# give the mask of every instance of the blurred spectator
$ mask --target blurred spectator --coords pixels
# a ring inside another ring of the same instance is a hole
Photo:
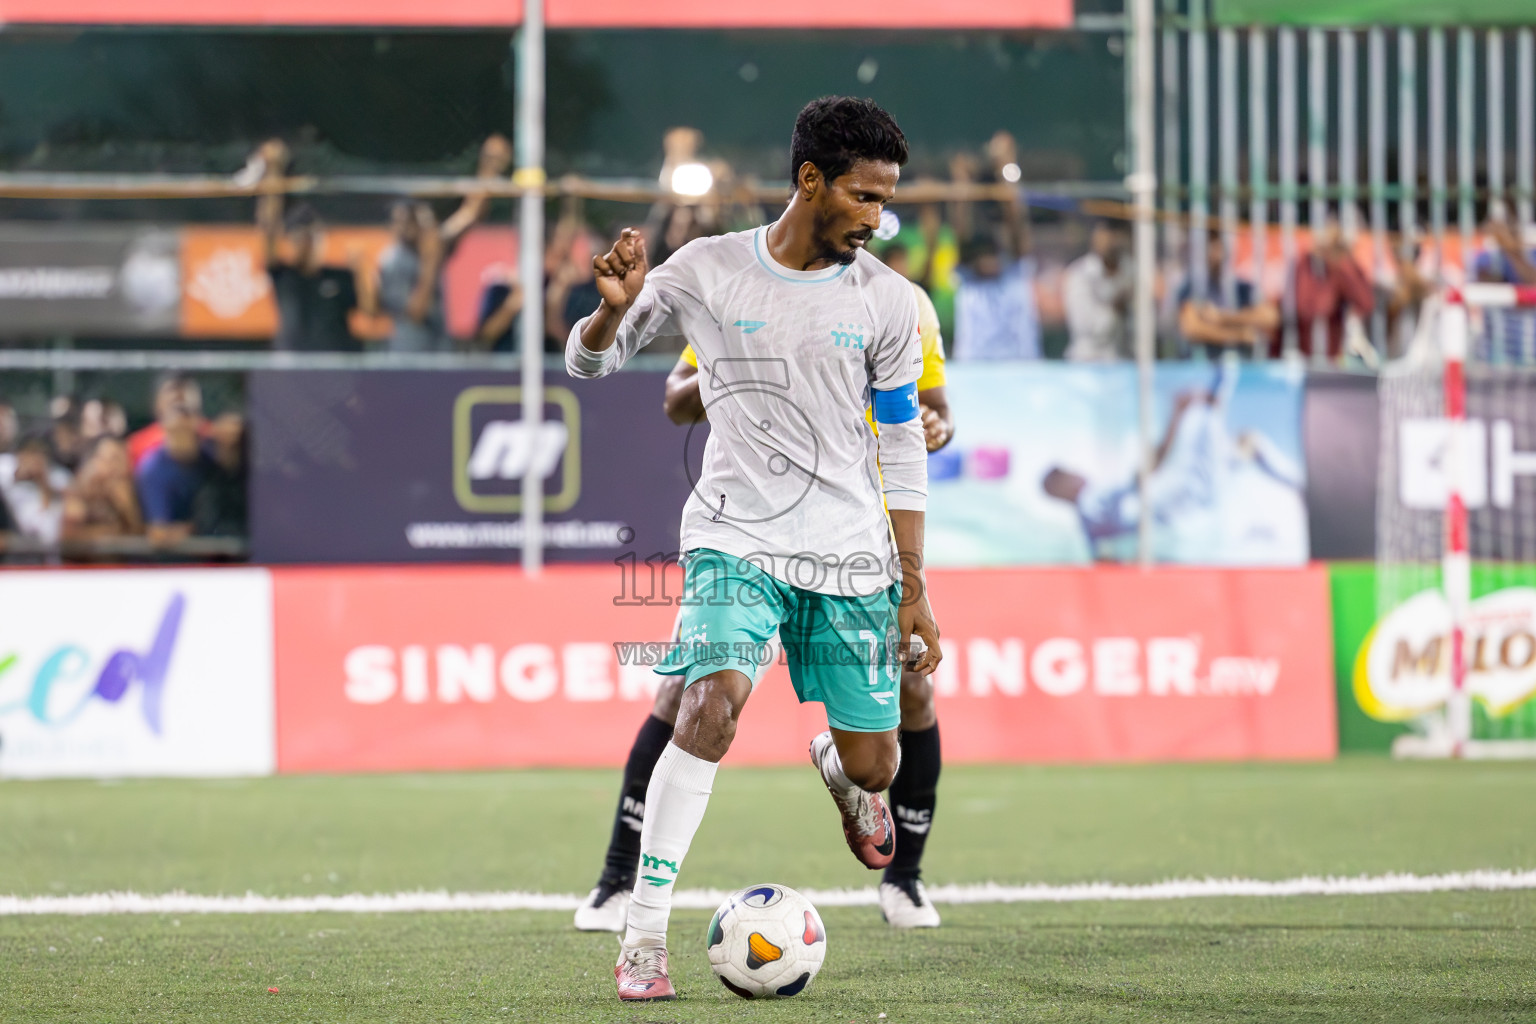
[[[1338,360],[1343,353],[1346,318],[1350,313],[1364,318],[1374,310],[1375,297],[1368,278],[1351,253],[1337,219],[1330,218],[1312,252],[1299,258],[1293,274],[1299,351],[1310,358],[1318,344],[1313,335],[1322,333],[1326,339],[1326,355],[1331,360]],[[1278,343],[1272,351],[1279,355]]]
[[[149,539],[156,545],[175,544],[192,534],[194,502],[199,491],[218,468],[217,462],[204,450],[195,419],[181,407],[172,407],[161,421],[164,431],[164,443],[145,458],[136,473],[137,489]]]
[[[1001,246],[992,230],[982,230],[964,246],[956,302],[954,358],[960,361],[1040,359],[1040,327],[1034,292],[1035,266],[1026,216],[1016,196],[1000,205],[1006,237],[1006,249]]]
[[[1128,313],[1134,282],[1134,266],[1127,256],[1128,236],[1122,224],[1105,220],[1094,224],[1090,241],[1090,251],[1067,267],[1064,275],[1063,298],[1069,335],[1065,358],[1074,361],[1110,361],[1129,356]]]
[[[16,449],[19,436],[19,422],[13,407],[5,403],[0,403],[0,485],[14,478],[17,456]],[[0,487],[0,504],[3,504],[3,487]],[[11,529],[0,525],[0,530]]]
[[[1384,303],[1387,314],[1387,358],[1396,358],[1408,353],[1416,329],[1420,308],[1434,290],[1434,281],[1420,269],[1419,263],[1422,257],[1422,245],[1415,232],[1410,231],[1400,240],[1396,254],[1396,277],[1378,300]]]
[[[18,532],[17,524],[4,497],[3,491],[0,491],[0,554],[4,553],[7,540]]]
[[[1212,234],[1206,241],[1206,271],[1204,293],[1196,295],[1193,280],[1186,281],[1180,289],[1177,300],[1179,330],[1187,347],[1200,348],[1213,358],[1218,358],[1225,350],[1238,350],[1253,354],[1260,344],[1266,344],[1280,322],[1277,305],[1261,300],[1251,282],[1241,279],[1234,280],[1233,301],[1229,302],[1223,284],[1228,256],[1222,237]]]
[[[452,346],[446,330],[442,277],[446,262],[466,232],[484,218],[491,198],[484,192],[467,195],[456,212],[440,225],[429,203],[409,200],[398,201],[391,206],[392,242],[381,255],[378,270],[378,302],[381,310],[393,318],[393,328],[385,344],[388,350],[398,352],[422,352],[449,351]],[[476,176],[488,180],[500,178],[512,160],[511,146],[502,135],[491,135],[481,147]]]
[[[57,396],[50,403],[50,425],[48,433],[51,461],[72,473],[78,469],[84,449],[84,440],[81,430],[79,403],[71,396]]]
[[[380,258],[377,281],[379,308],[392,318],[392,328],[383,345],[387,350],[401,352],[447,351],[450,347],[445,325],[441,274],[450,244],[447,225],[439,225],[431,205],[423,201],[399,200],[390,206],[391,242]]]
[[[353,310],[374,313],[378,305],[368,276],[359,273],[361,255],[353,252],[349,269],[323,265],[323,224],[313,208],[301,203],[284,214],[284,196],[275,193],[261,195],[257,201],[257,222],[262,234],[264,257],[279,315],[279,327],[272,346],[278,351],[360,351],[361,346],[350,330],[349,315]],[[260,168],[261,182],[271,184],[284,178],[291,158],[286,145],[277,139],[264,144],[252,158],[252,164]]]
[[[662,141],[664,158],[658,181],[665,194],[695,197],[715,191],[714,173],[699,157],[704,137],[699,130],[689,127],[673,127],[665,133]],[[689,241],[715,233],[707,223],[711,210],[710,205],[677,202],[669,198],[655,203],[648,214],[644,229],[651,266],[658,266]]]
[[[81,407],[81,435],[87,445],[101,437],[106,436],[122,439],[127,436],[127,423],[126,414],[120,403],[112,400],[89,399]]]
[[[893,235],[879,248],[873,251],[883,262],[914,284],[928,292],[934,287],[935,261],[930,258],[936,248],[938,236],[944,225],[939,205],[935,203],[927,203],[918,208],[915,231],[909,223],[899,223]],[[876,239],[885,238],[886,220],[882,215],[882,227],[875,235]]]
[[[33,436],[24,439],[18,447],[13,459],[0,466],[0,493],[15,524],[15,532],[27,538],[48,545],[56,545],[60,538],[64,512],[63,495],[70,482],[70,474],[52,462],[50,442],[45,437]]]
[[[703,144],[703,133],[696,128],[685,126],[668,128],[662,138],[664,159],[659,176],[659,183],[662,189],[670,191],[679,191],[678,167],[701,164],[699,152]]]
[[[164,420],[174,411],[185,413],[196,422],[199,433],[206,433],[207,425],[203,417],[203,406],[200,386],[194,378],[178,372],[172,371],[161,375],[156,382],[154,400],[155,422],[131,434],[127,440],[128,451],[134,470],[138,469],[149,454],[160,447],[164,439]]]
[[[501,264],[495,264],[485,269],[483,276],[477,317],[476,336],[477,347],[494,352],[519,352],[520,316],[524,303],[524,291],[512,267]]]
[[[906,244],[899,241],[893,241],[879,250],[878,256],[888,267],[913,283],[918,283],[913,274],[913,265],[910,252]]]
[[[143,522],[138,503],[127,447],[121,438],[103,434],[92,443],[78,473],[64,495],[63,539],[72,541],[135,535],[143,531]]]
[[[204,536],[241,537],[247,534],[247,441],[243,416],[234,412],[224,412],[211,423],[210,437],[205,449],[212,459],[206,477],[194,496],[192,508],[193,533]]]
[[[545,294],[545,351],[562,351],[572,324],[593,312],[601,302],[591,267],[593,254],[604,250],[596,249],[591,230],[571,211],[557,225],[545,259],[549,277]],[[665,339],[658,339],[646,351],[662,353],[672,351],[665,347]]]
[[[15,457],[14,450],[19,432],[19,423],[14,408],[7,403],[0,402],[0,480],[14,477]],[[7,535],[14,533],[18,529],[4,497],[3,489],[0,489],[0,542]]]
[[[691,240],[725,232],[751,229],[765,223],[764,211],[754,191],[755,183],[751,178],[739,178],[730,164],[722,159],[702,157],[703,133],[692,127],[675,127],[667,130],[662,139],[664,159],[658,180],[664,196],[652,205],[643,228],[652,267],[658,265]]]
[[[14,408],[7,403],[0,402],[0,455],[12,452],[16,445],[19,435],[19,422]]]
[[[646,237],[655,237],[660,251],[666,259],[689,242],[715,233],[705,219],[706,208],[699,204],[664,204],[664,214],[645,226]]]
[[[1515,229],[1500,219],[1493,219],[1486,226],[1487,244],[1474,261],[1474,275],[1478,281],[1529,285],[1536,284],[1536,249],[1531,248],[1529,237],[1523,244]],[[1498,309],[1485,310],[1485,336],[1479,340],[1479,357],[1485,360],[1528,364],[1536,361],[1536,311],[1518,308]]]

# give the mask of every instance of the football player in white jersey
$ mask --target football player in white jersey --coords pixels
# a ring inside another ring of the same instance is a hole
[[[698,479],[684,510],[681,534],[685,579],[680,640],[657,671],[685,678],[673,739],[659,757],[646,794],[640,863],[615,976],[621,1001],[675,998],[667,970],[666,927],[676,880],[751,689],[760,646],[779,635],[799,698],[825,704],[830,729],[812,740],[812,756],[838,807],[849,849],[870,869],[889,865],[897,841],[891,816],[879,794],[892,782],[898,764],[899,678],[903,662],[930,674],[942,657],[923,576],[922,541],[926,486],[926,449],[916,387],[922,369],[916,301],[909,283],[862,250],[894,196],[907,142],[890,116],[870,101],[831,96],[808,104],[798,115],[791,144],[794,192],[781,218],[766,228],[692,241],[652,271],[639,232],[627,228],[609,253],[593,258],[601,305],[573,327],[566,346],[567,369],[578,378],[608,374],[655,337],[684,335],[698,356],[702,398],[712,428]],[[877,436],[863,418],[871,405],[880,428]]]
[[[887,794],[900,836],[892,862],[886,868],[878,893],[881,914],[894,929],[939,927],[940,918],[921,881],[921,861],[935,816],[942,760],[932,678],[903,670],[901,682],[900,766]],[[624,765],[620,793],[599,879],[573,915],[577,930],[623,932],[639,860],[645,796],[654,766],[671,738],[683,689],[682,677],[661,675],[651,708],[635,737]],[[927,448],[930,453],[945,447],[953,437],[954,422],[947,396],[945,359],[938,313],[926,293],[914,282],[914,294],[918,301],[923,367],[917,386]],[[707,419],[701,395],[697,355],[686,346],[665,383],[664,412],[673,423],[691,427]],[[758,678],[779,657],[776,650],[766,651]],[[873,429],[872,409],[866,415]]]

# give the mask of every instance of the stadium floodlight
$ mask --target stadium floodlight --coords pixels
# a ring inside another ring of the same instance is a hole
[[[1018,164],[1014,162],[1005,163],[1001,170],[1001,176],[1006,182],[1012,184],[1021,181],[1022,172]]]
[[[679,165],[673,170],[669,186],[674,193],[681,196],[698,197],[706,195],[712,190],[714,182],[712,172],[708,166],[702,163],[692,162]]]

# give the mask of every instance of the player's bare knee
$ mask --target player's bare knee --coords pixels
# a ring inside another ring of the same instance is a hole
[[[658,689],[653,703],[652,714],[659,719],[675,726],[677,720],[684,687],[682,678],[674,676],[660,677],[662,681]]]
[[[900,691],[901,727],[904,731],[918,731],[930,728],[937,723],[933,695],[933,685],[931,677],[914,672],[903,672]]]
[[[706,760],[719,761],[728,750],[735,734],[738,717],[751,690],[750,681],[740,672],[728,671],[704,677],[686,688],[680,701],[673,741],[682,749]]]

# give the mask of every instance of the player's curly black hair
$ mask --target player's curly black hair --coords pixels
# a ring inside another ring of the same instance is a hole
[[[844,174],[859,160],[890,161],[902,167],[910,157],[906,139],[891,115],[871,100],[845,96],[828,96],[811,101],[800,112],[796,119],[791,144],[791,180],[797,180],[800,167],[806,162],[813,163],[829,182]]]

